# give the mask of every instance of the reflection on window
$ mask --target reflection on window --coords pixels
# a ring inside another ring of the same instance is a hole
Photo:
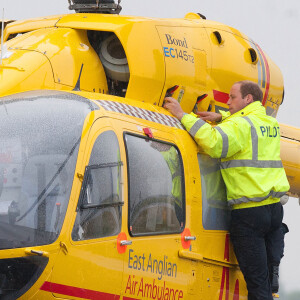
[[[221,174],[220,167],[220,160],[212,158],[207,155],[203,154],[198,154],[198,161],[200,169],[201,178],[202,194],[202,207],[203,227],[208,230],[229,230],[230,212],[227,202],[226,193],[226,188]]]
[[[19,248],[51,244],[57,239],[60,233],[67,209],[73,181],[82,129],[86,117],[94,109],[88,100],[76,95],[71,95],[60,92],[35,91],[8,96],[1,99],[0,114],[0,249]]]
[[[120,232],[121,224],[121,211],[122,201],[120,183],[121,185],[121,170],[122,164],[120,160],[120,155],[118,142],[115,133],[111,131],[106,131],[99,136],[96,141],[93,148],[90,159],[89,164],[86,169],[81,194],[79,200],[77,217],[75,223],[72,234],[73,240],[84,240],[116,235]]]
[[[184,226],[185,217],[184,186],[182,162],[178,150],[172,145],[156,141],[152,141],[131,135],[125,135],[127,151],[129,179],[129,230],[132,235],[172,233],[181,232]]]

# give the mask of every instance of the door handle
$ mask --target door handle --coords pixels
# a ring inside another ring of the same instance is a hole
[[[25,250],[25,254],[28,255],[33,255],[40,256],[49,257],[49,253],[45,251],[36,250],[31,248],[26,248]]]
[[[120,243],[121,247],[122,246],[132,245],[132,241],[130,240],[121,240]]]
[[[186,241],[192,241],[196,240],[196,237],[194,236],[185,236],[184,239]]]

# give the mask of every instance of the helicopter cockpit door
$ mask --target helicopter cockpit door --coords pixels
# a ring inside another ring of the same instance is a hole
[[[119,246],[120,233],[122,229],[123,190],[122,181],[122,158],[120,151],[118,138],[109,120],[104,117],[96,120],[91,129],[85,147],[84,154],[80,154],[78,158],[79,164],[76,174],[84,174],[80,192],[71,194],[78,202],[76,206],[76,212],[70,210],[67,216],[70,220],[68,228],[70,228],[61,242],[61,250],[55,263],[51,280],[51,291],[57,297],[71,299],[83,298],[90,299],[119,299],[121,292],[121,288],[124,264],[124,256]]]

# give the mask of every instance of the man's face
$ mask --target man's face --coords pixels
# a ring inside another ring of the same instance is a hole
[[[227,104],[229,107],[229,111],[232,115],[233,114],[239,111],[248,105],[249,103],[248,95],[244,98],[243,99],[240,90],[240,84],[234,84],[231,88],[229,96],[229,101],[228,99]]]

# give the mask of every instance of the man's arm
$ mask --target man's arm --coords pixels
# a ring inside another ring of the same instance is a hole
[[[184,114],[185,114],[177,100],[171,97],[167,97],[163,100],[165,101],[164,108],[165,108],[174,115],[177,119],[181,120]],[[200,117],[202,120],[206,121],[215,122],[219,122],[222,120],[222,116],[220,113],[210,112],[197,112],[196,115]]]
[[[232,122],[224,124],[221,124],[215,127],[213,127],[202,119],[197,117],[192,114],[185,114],[177,100],[171,97],[166,97],[164,107],[177,118],[179,119],[185,128],[192,136],[197,144],[202,147],[205,152],[212,157],[218,158],[222,158],[234,155],[237,152],[241,150],[241,145],[239,136],[238,131],[238,127]],[[223,115],[216,113],[208,112],[212,121],[216,121],[221,119]],[[231,145],[229,148],[229,144]]]
[[[211,112],[207,112],[203,111],[203,112],[198,111],[196,114],[198,116],[203,120],[205,121],[216,122],[220,122],[222,119],[222,115],[219,113]]]

